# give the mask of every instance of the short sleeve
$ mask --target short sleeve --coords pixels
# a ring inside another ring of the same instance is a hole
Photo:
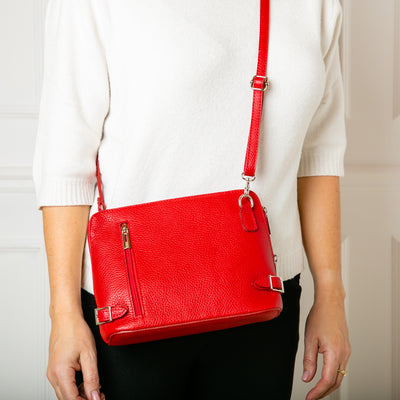
[[[335,0],[336,7],[334,15],[331,19],[330,28],[331,35],[324,55],[325,73],[325,87],[322,99],[310,123],[303,145],[301,157],[297,176],[329,175],[344,176],[344,156],[347,142],[346,137],[343,83],[341,69],[339,47],[339,39],[342,22],[342,9],[338,0]]]
[[[38,208],[51,205],[91,205],[94,199],[96,156],[102,136],[104,121],[109,109],[110,93],[105,48],[99,32],[98,13],[93,0],[49,0],[46,11],[44,35],[44,67],[37,133],[32,170]]]

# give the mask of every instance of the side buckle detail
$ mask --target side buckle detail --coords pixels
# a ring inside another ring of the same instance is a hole
[[[284,293],[284,285],[282,280],[281,277],[277,276],[268,275],[270,284],[270,289],[277,292]],[[273,278],[279,279],[280,285],[279,287],[275,287],[273,283]]]
[[[110,322],[112,321],[111,310],[111,306],[107,306],[105,307],[99,308],[95,308],[94,313],[95,311],[95,317],[96,325],[100,325],[105,323]],[[109,319],[104,321],[99,321],[98,316],[98,312],[105,309],[109,309],[108,310]]]

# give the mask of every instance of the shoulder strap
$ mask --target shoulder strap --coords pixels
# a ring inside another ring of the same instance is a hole
[[[258,147],[259,137],[259,133],[264,92],[268,89],[269,85],[268,79],[266,75],[268,54],[269,34],[269,0],[260,0],[260,17],[259,40],[259,46],[257,72],[251,81],[251,86],[253,90],[253,101],[251,123],[247,146],[243,175],[255,179],[255,173]]]
[[[251,81],[251,87],[253,90],[253,100],[251,122],[245,158],[244,169],[242,176],[247,181],[255,179],[255,173],[257,157],[259,137],[260,124],[264,93],[268,89],[269,85],[268,79],[266,75],[269,38],[269,0],[260,0],[259,46],[257,69],[256,74]],[[101,182],[101,178],[98,157],[97,155],[96,162],[96,173],[99,196],[97,200],[98,204],[98,210],[105,210],[105,206],[103,196]]]

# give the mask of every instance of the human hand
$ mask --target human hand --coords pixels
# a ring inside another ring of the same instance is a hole
[[[317,361],[318,353],[323,353],[323,365],[321,378],[316,385],[307,395],[306,400],[315,400],[320,399],[328,395],[335,390],[341,385],[344,375],[338,372],[338,370],[345,370],[351,351],[343,301],[326,297],[317,299],[311,309],[306,322],[305,335],[305,345],[303,365],[304,366],[303,381],[309,382],[314,378],[317,367]]]
[[[97,354],[93,335],[83,316],[67,313],[61,316],[59,315],[52,318],[52,326],[49,343],[49,358],[46,376],[55,390],[58,400],[105,400],[105,395],[100,393],[100,386],[97,365]],[[78,387],[76,386],[75,375],[75,371],[82,371],[83,377],[83,383]]]

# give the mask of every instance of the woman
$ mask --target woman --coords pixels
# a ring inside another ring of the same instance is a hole
[[[124,346],[107,346],[101,339],[93,317],[94,301],[90,259],[85,239],[88,218],[96,211],[95,160],[98,152],[107,207],[111,208],[150,201],[238,188],[250,120],[252,95],[248,82],[254,74],[258,49],[259,1],[233,2],[226,0],[196,2],[184,0],[118,1],[98,0],[49,0],[46,17],[44,77],[33,173],[39,209],[43,211],[44,232],[48,262],[51,297],[49,313],[52,321],[47,376],[60,400],[81,399],[170,399],[256,398],[289,399],[291,395],[294,364],[298,343],[300,284],[304,247],[315,283],[315,300],[306,324],[303,381],[310,382],[316,374],[318,353],[323,353],[324,361],[321,377],[307,396],[307,400],[323,398],[341,385],[350,353],[340,263],[340,207],[339,176],[343,176],[343,160],[346,144],[342,85],[338,47],[342,16],[339,0],[271,1],[268,72],[272,85],[264,103],[256,179],[251,187],[268,207],[273,250],[278,254],[277,272],[285,281],[284,310],[277,319],[234,328]]]

